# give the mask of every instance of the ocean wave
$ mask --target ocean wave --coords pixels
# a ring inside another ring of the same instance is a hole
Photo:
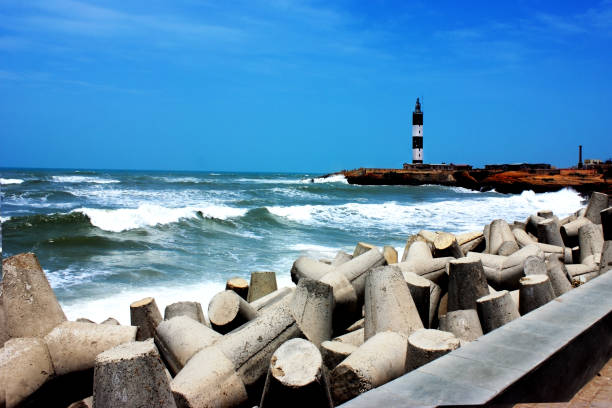
[[[196,301],[201,303],[205,312],[210,301],[214,295],[224,290],[226,277],[220,275],[219,279],[197,282],[175,282],[171,284],[163,283],[159,285],[132,287],[121,286],[113,289],[108,287],[102,288],[98,296],[93,295],[66,302],[60,301],[61,306],[69,320],[75,320],[80,317],[88,318],[99,323],[109,317],[115,317],[121,324],[130,325],[130,315],[129,306],[132,302],[153,295],[160,310],[164,310],[166,306],[179,301]],[[277,274],[278,287],[293,286],[288,272],[283,274]],[[58,278],[57,283],[61,284]]]
[[[325,257],[333,259],[337,253],[340,249],[340,248],[314,244],[296,244],[289,247],[290,250],[295,251],[302,253],[305,253],[310,256],[319,257]]]
[[[0,184],[4,185],[15,184],[20,184],[24,182],[24,180],[23,179],[9,178],[0,178]]]
[[[2,222],[7,224],[3,226],[6,230],[19,230],[27,228],[39,227],[45,225],[62,226],[83,224],[84,225],[90,225],[89,219],[83,213],[55,213],[53,214],[43,214],[27,215],[8,217],[2,220]]]
[[[154,177],[154,179],[162,181],[169,183],[198,184],[206,184],[213,183],[215,180],[207,179],[203,179],[195,177],[175,177],[161,176],[159,177]]]
[[[239,191],[217,190],[210,190],[202,191],[194,188],[174,189],[170,188],[161,190],[138,189],[124,188],[95,188],[100,186],[82,186],[70,186],[67,190],[75,196],[84,199],[88,202],[103,207],[111,207],[134,208],[146,204],[156,204],[170,207],[189,206],[197,206],[203,202],[219,205],[244,198],[243,194]]]
[[[300,179],[275,179],[255,178],[239,178],[234,180],[237,182],[244,183],[267,184],[298,184],[304,181]]]
[[[377,204],[349,203],[338,205],[303,205],[266,207],[270,213],[305,225],[321,227],[330,226],[345,230],[376,230],[399,231],[403,233],[410,234],[421,228],[450,231],[455,233],[472,230],[481,230],[484,224],[496,218],[502,218],[509,221],[523,220],[529,215],[543,209],[553,209],[558,216],[567,216],[581,207],[581,198],[578,193],[570,189],[565,189],[558,192],[537,194],[531,191],[526,191],[519,195],[502,195],[498,196],[470,195],[465,198],[424,204],[399,204],[394,201]]]
[[[72,211],[84,214],[89,218],[91,224],[103,230],[114,232],[118,232],[140,228],[173,223],[185,218],[195,218],[199,217],[225,220],[229,218],[240,217],[247,213],[247,209],[236,208],[232,207],[218,205],[200,206],[193,206],[177,208],[171,208],[150,204],[143,204],[136,208],[106,209],[84,208],[76,209]]]
[[[330,176],[326,177],[320,177],[305,179],[300,181],[300,182],[305,183],[339,183],[348,184],[348,182],[344,175],[340,174]]]
[[[108,179],[89,176],[83,176],[77,175],[79,176],[72,175],[68,176],[64,175],[65,176],[52,176],[51,179],[53,182],[64,183],[86,183],[105,184],[120,183],[120,180],[112,179]]]

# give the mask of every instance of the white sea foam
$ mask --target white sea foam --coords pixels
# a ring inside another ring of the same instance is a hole
[[[518,195],[501,195],[497,196],[471,195],[465,199],[419,204],[402,205],[395,202],[376,204],[348,203],[340,205],[316,205],[272,206],[267,208],[271,213],[303,224],[315,226],[332,226],[343,229],[379,229],[409,233],[421,228],[459,232],[482,229],[484,224],[496,218],[511,220],[523,220],[529,215],[543,209],[553,209],[558,216],[566,216],[581,207],[581,197],[574,191],[567,188],[558,192],[536,194],[530,190]]]
[[[310,182],[315,183],[341,183],[348,184],[348,182],[344,175],[340,174],[336,174],[328,177],[320,177],[302,180],[301,181],[301,182],[308,183]]]
[[[135,301],[150,296],[154,297],[159,309],[163,315],[166,306],[179,301],[195,301],[200,302],[206,314],[207,306],[214,295],[225,289],[225,281],[217,280],[193,284],[189,283],[143,287],[135,287],[103,294],[101,298],[93,299],[89,298],[67,303],[61,302],[62,307],[69,320],[75,320],[80,317],[88,318],[98,323],[109,317],[115,317],[122,325],[130,325],[130,319],[129,304]],[[277,274],[278,287],[293,286],[289,273]]]
[[[193,177],[155,177],[156,179],[164,181],[171,183],[209,183],[214,181],[215,180],[208,179],[204,179]]]
[[[52,176],[52,181],[60,183],[88,183],[103,184],[120,183],[120,181],[115,179],[110,179],[87,176],[63,175],[65,176]]]
[[[312,192],[302,190],[292,187],[284,186],[286,187],[276,187],[271,189],[270,191],[279,194],[292,198],[308,199],[312,200],[319,199],[324,199],[325,197],[319,194],[311,193]]]
[[[10,216],[6,216],[4,217],[0,216],[0,222],[3,223],[10,220],[11,218]]]
[[[290,250],[297,251],[304,254],[312,257],[323,258],[334,258],[338,251],[342,249],[342,248],[335,247],[337,248],[320,245],[314,244],[296,244],[289,247]]]
[[[7,178],[9,179],[4,178],[0,178],[0,184],[4,185],[15,184],[20,184],[24,182],[24,180],[23,179]]]
[[[260,178],[262,179],[248,178],[239,178],[234,181],[244,183],[267,184],[298,184],[302,182],[300,179],[277,179],[273,178],[269,179]]]
[[[114,232],[119,232],[127,230],[176,222],[184,218],[195,218],[200,214],[206,218],[213,218],[223,220],[234,217],[239,217],[246,214],[247,209],[236,208],[216,205],[202,206],[193,206],[177,208],[170,208],[152,204],[143,204],[136,208],[106,209],[82,208],[73,210],[73,212],[80,212],[88,216],[92,224],[101,229]]]

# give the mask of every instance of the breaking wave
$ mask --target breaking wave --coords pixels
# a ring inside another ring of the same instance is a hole
[[[19,179],[9,178],[8,179],[4,178],[0,178],[0,184],[4,185],[15,184],[20,184],[24,182],[24,180],[23,179]]]
[[[88,183],[103,184],[120,183],[120,181],[115,179],[107,179],[95,177],[87,176],[79,176],[72,175],[68,176],[52,176],[51,179],[53,182],[64,183]]]
[[[236,208],[218,205],[204,206],[194,206],[178,208],[171,208],[150,204],[144,204],[136,208],[108,209],[80,208],[73,211],[84,214],[88,217],[92,225],[107,231],[116,232],[177,222],[181,219],[190,218],[211,218],[221,220],[242,216],[246,214],[247,209]]]
[[[469,230],[480,230],[485,223],[497,218],[502,218],[509,221],[523,220],[529,215],[543,209],[554,209],[558,216],[567,216],[581,207],[581,198],[578,193],[570,189],[565,189],[558,192],[537,194],[529,190],[519,195],[506,196],[502,195],[493,197],[478,195],[460,200],[443,201],[424,204],[399,204],[394,201],[377,204],[347,203],[340,205],[313,205],[271,206],[266,208],[273,214],[300,223],[313,226],[332,226],[344,229],[376,228],[388,230],[399,230],[405,233],[411,233],[418,229],[424,228],[454,232],[463,232]]]

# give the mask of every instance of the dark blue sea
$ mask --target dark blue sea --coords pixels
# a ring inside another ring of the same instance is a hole
[[[556,193],[505,195],[494,192],[481,193],[459,188],[435,186],[350,186],[343,177],[322,178],[316,174],[54,170],[0,169],[1,190],[2,248],[4,257],[27,251],[35,252],[69,319],[84,317],[100,322],[111,315],[124,324],[129,324],[129,303],[147,296],[154,296],[161,311],[167,304],[181,300],[200,301],[205,310],[213,294],[224,289],[225,281],[234,275],[249,278],[251,271],[271,270],[276,272],[279,286],[292,285],[289,274],[293,260],[302,255],[318,258],[333,258],[338,250],[351,252],[358,241],[394,246],[401,255],[406,239],[421,229],[443,230],[455,233],[479,230],[493,219],[522,220],[539,209],[552,209],[562,217],[581,207],[581,198],[576,192],[567,189]]]

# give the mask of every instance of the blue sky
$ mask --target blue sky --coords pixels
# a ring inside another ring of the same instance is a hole
[[[325,172],[360,167],[399,167],[411,158],[411,115],[417,95],[424,97],[424,162],[487,163],[512,162],[548,162],[558,166],[572,166],[577,160],[577,144],[584,144],[584,158],[612,158],[612,1],[507,1],[501,2],[411,1],[292,1],[288,0],[212,1],[142,1],[2,0],[0,4],[0,167],[30,167]]]

